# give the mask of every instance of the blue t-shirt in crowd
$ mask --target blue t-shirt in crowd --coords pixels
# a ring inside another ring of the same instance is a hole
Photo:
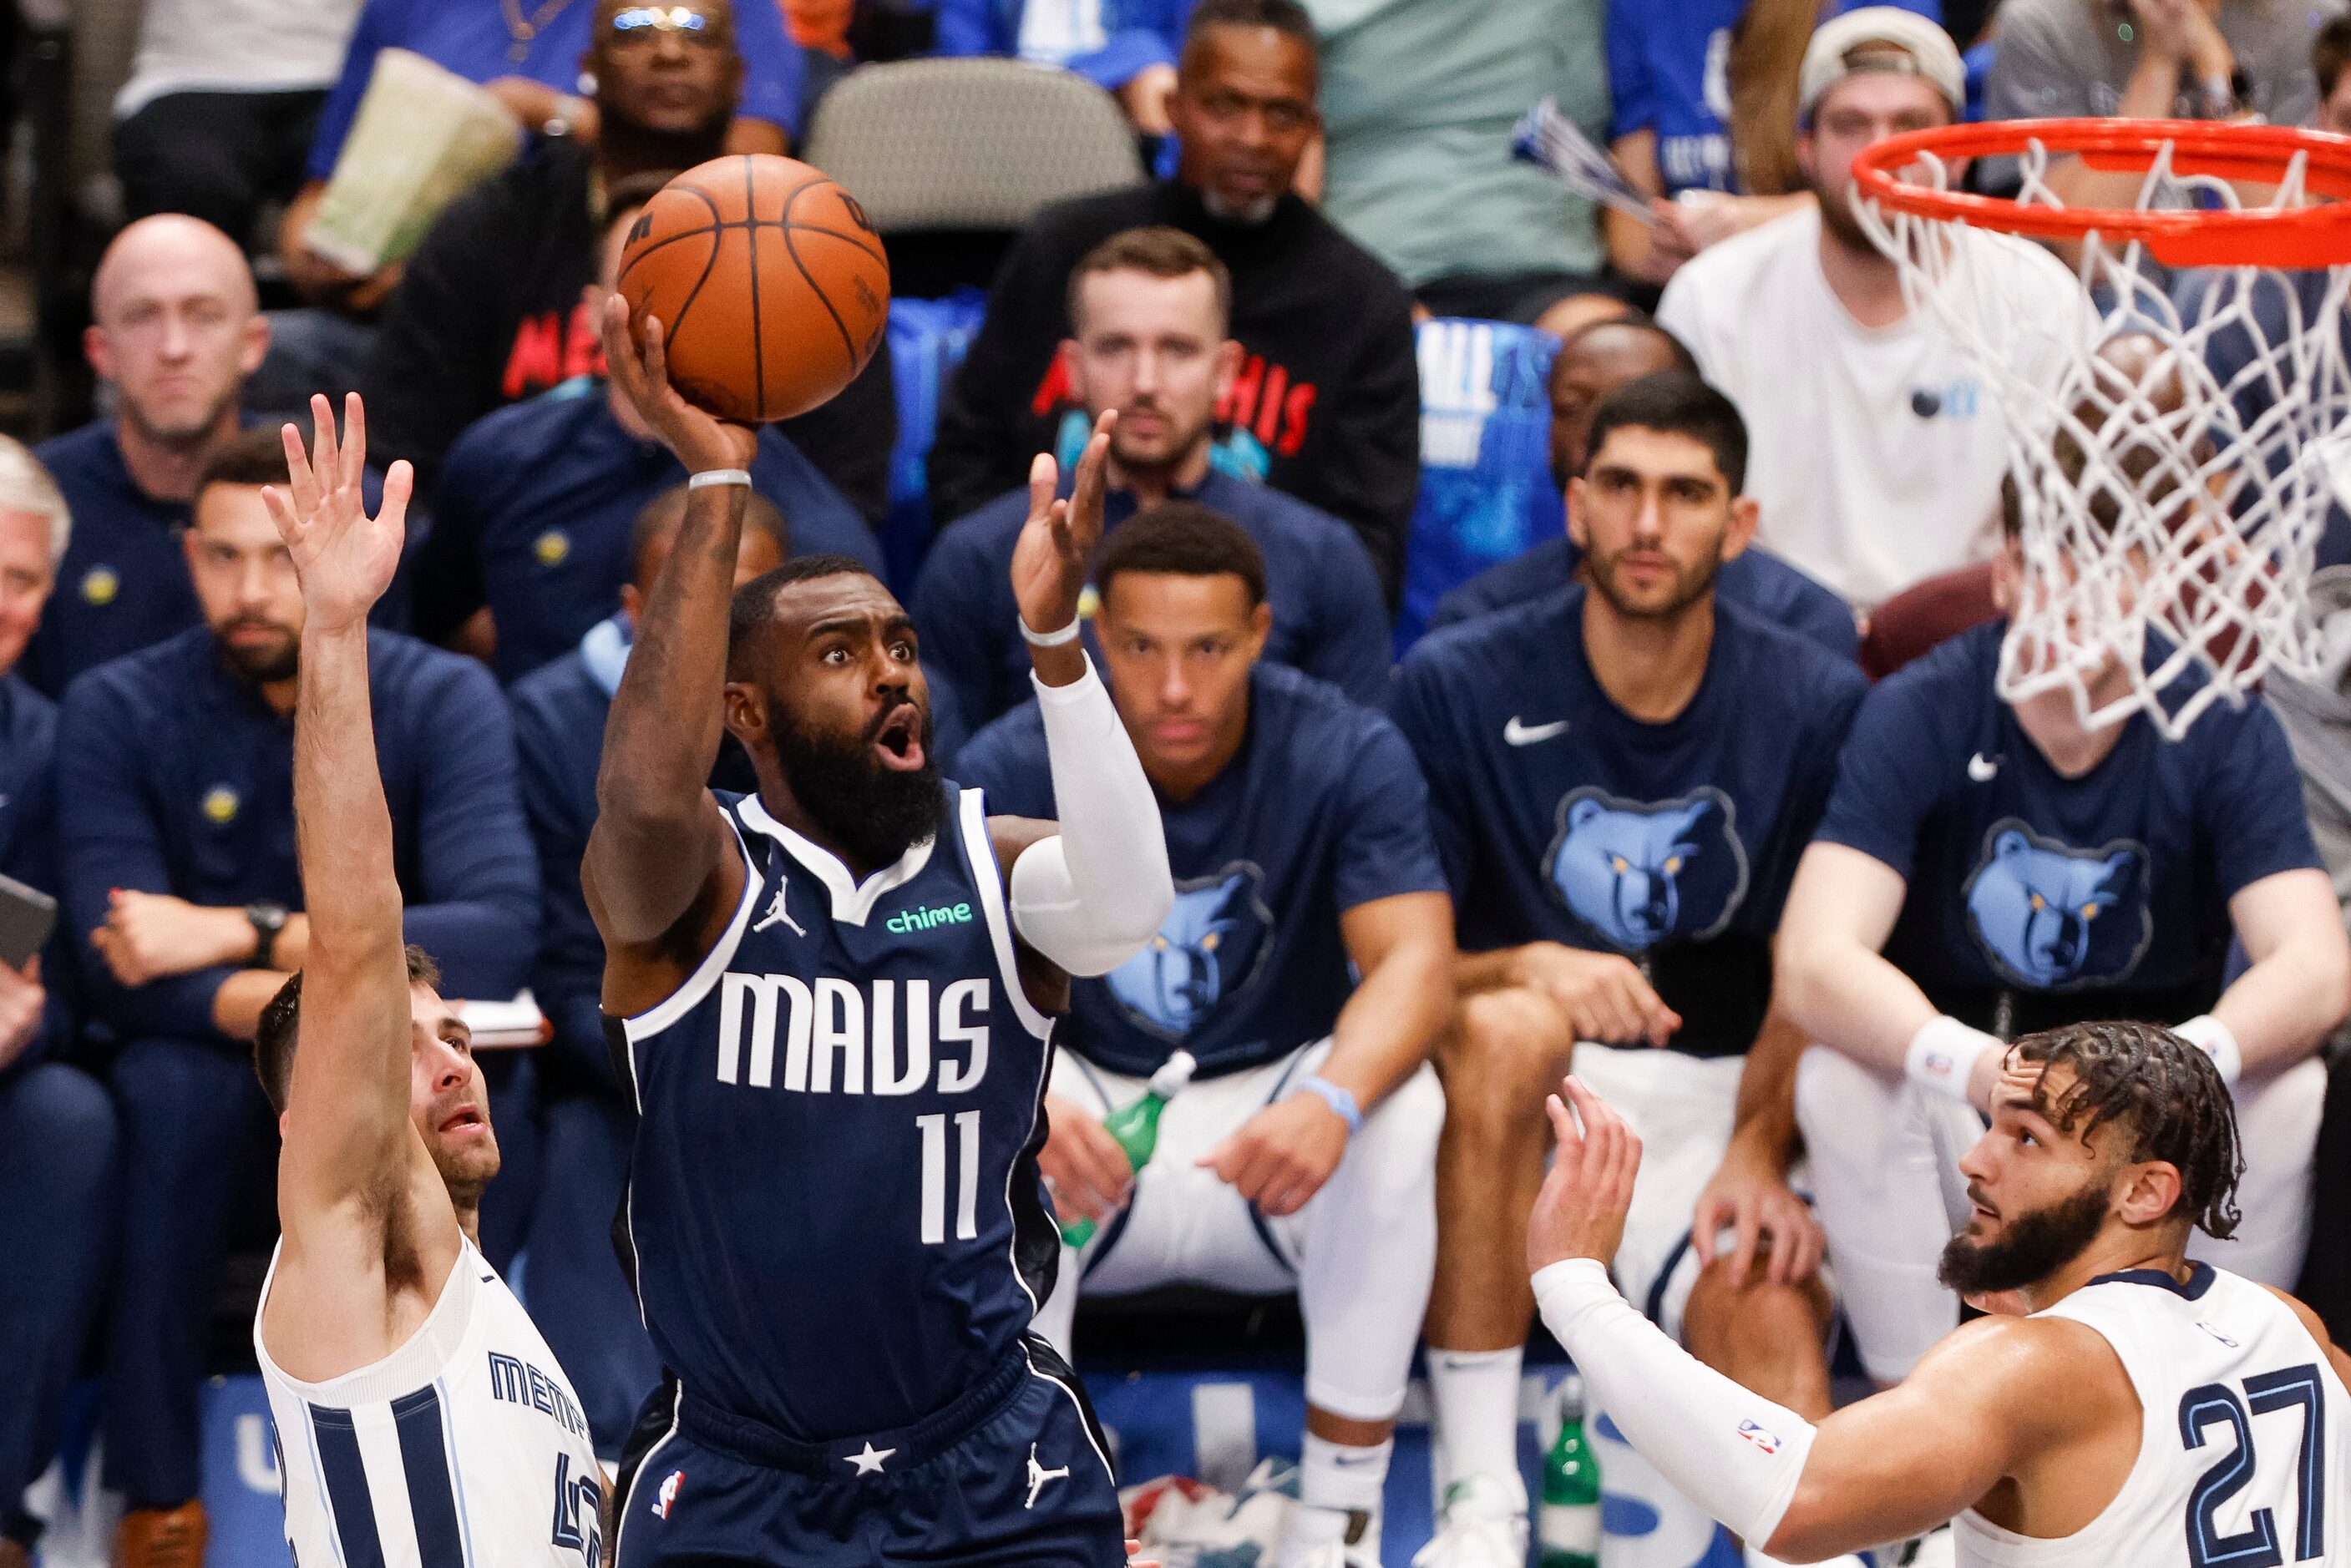
[[[1107,976],[1073,981],[1071,1016],[1060,1041],[1111,1072],[1147,1077],[1179,1046],[1194,1054],[1204,1075],[1259,1065],[1329,1034],[1354,985],[1338,918],[1346,910],[1386,897],[1447,890],[1429,835],[1426,789],[1410,749],[1389,721],[1326,684],[1283,667],[1260,663],[1250,672],[1249,723],[1239,753],[1190,800],[1158,799],[1177,895],[1155,940]],[[985,791],[991,812],[1050,819],[1057,816],[1041,717],[1033,701],[977,733],[957,761],[958,781]]]
[[[1634,958],[1684,1023],[1670,1044],[1697,1055],[1743,1054],[1761,1026],[1771,997],[1771,943],[1796,862],[1829,796],[1839,747],[1866,688],[1856,666],[1719,599],[1707,666],[1690,702],[1673,720],[1653,724],[1626,715],[1599,685],[1583,649],[1585,588],[1579,585],[1427,637],[1400,667],[1392,710],[1426,774],[1438,847],[1456,901],[1463,950],[1490,950],[1543,940]]]
[[[1693,187],[1729,192],[1737,189],[1726,122],[1730,109],[1728,70],[1733,30],[1750,0],[1609,0],[1605,28],[1610,95],[1613,101],[1612,140],[1648,129],[1657,137],[1657,161],[1668,197]],[[1941,0],[1839,0],[1827,10],[1834,16],[1868,3],[1888,3],[1940,22]]]
[[[522,0],[518,13],[526,23],[539,18],[536,32],[518,45],[509,19],[518,7],[488,0],[367,0],[355,26],[338,79],[322,109],[308,157],[308,172],[311,180],[328,180],[356,116],[380,51],[396,47],[418,54],[478,84],[510,76],[537,81],[566,93],[593,92],[581,79],[592,27],[604,10],[591,0],[567,0],[549,14],[546,0]],[[737,46],[745,71],[737,117],[769,121],[797,135],[803,67],[799,51],[787,38],[780,5],[770,0],[741,0],[733,6]]]
[[[106,921],[110,888],[167,893],[209,908],[270,900],[298,910],[303,902],[293,814],[293,718],[270,709],[255,688],[226,667],[209,629],[201,626],[79,677],[61,703],[57,761],[63,906],[94,1012],[122,1040],[152,1033],[214,1039],[213,996],[235,967],[212,967],[126,990],[88,947],[88,935]],[[526,985],[538,927],[538,874],[520,808],[507,709],[493,680],[476,662],[378,630],[368,640],[375,742],[392,825],[396,871],[406,904],[404,932],[440,963],[447,996],[504,999]]]
[[[81,671],[201,623],[202,613],[190,579],[182,541],[191,514],[188,502],[152,499],[138,487],[126,467],[112,421],[101,420],[41,444],[34,452],[57,482],[73,519],[72,534],[40,622],[23,657],[22,672],[36,689],[55,697]]]
[[[1211,471],[1196,490],[1179,495],[1228,517],[1253,537],[1263,555],[1272,628],[1263,656],[1335,684],[1355,701],[1376,707],[1384,702],[1390,662],[1387,615],[1377,577],[1358,535],[1340,521],[1284,493]],[[927,664],[949,674],[963,719],[977,729],[1028,699],[1029,659],[1017,628],[1018,608],[1008,575],[1015,545],[1028,517],[1026,488],[1008,493],[946,529],[932,549],[916,587],[914,611]],[[1113,490],[1105,499],[1104,529],[1113,528],[1138,510],[1133,493]],[[1074,473],[1063,470],[1061,494],[1069,495]]]
[[[1858,659],[1859,633],[1850,607],[1837,596],[1797,568],[1752,545],[1720,567],[1715,587],[1725,600],[1743,606],[1763,619],[1806,637],[1848,662]],[[1561,588],[1573,579],[1580,555],[1563,533],[1543,541],[1516,557],[1496,564],[1444,595],[1429,620],[1432,630],[1529,601]]]
[[[450,450],[443,472],[434,525],[476,542],[483,595],[497,627],[494,668],[506,683],[573,649],[590,628],[611,614],[632,569],[628,542],[636,516],[659,493],[685,481],[684,466],[659,442],[638,441],[612,415],[602,381],[577,377],[539,396],[493,412],[471,426]],[[775,426],[764,428],[751,470],[755,487],[784,514],[794,555],[842,554],[880,571],[880,547],[852,505]]]
[[[2262,702],[2210,708],[2178,742],[2167,742],[2142,714],[2128,718],[2112,752],[2085,775],[2067,780],[2044,758],[1994,690],[2005,619],[1964,631],[1887,678],[1873,691],[1854,727],[1819,838],[1865,852],[1907,878],[1907,897],[1883,951],[1944,1012],[2007,1037],[2095,1016],[2174,1023],[2206,1011],[2220,992],[2231,928],[2227,901],[2247,885],[2278,872],[2319,865],[2294,763],[2280,723]]]
[[[1107,90],[1115,91],[1153,64],[1174,65],[1180,52],[1192,0],[1080,0],[1091,7],[1104,38],[1100,47],[1050,57],[1034,54],[1027,57],[1081,75]],[[946,56],[1021,56],[1021,35],[1028,0],[939,0],[935,12],[936,52]],[[1072,0],[1040,0],[1070,11]]]
[[[61,885],[56,830],[54,755],[57,727],[57,706],[29,686],[19,673],[0,675],[0,873],[54,897]],[[65,921],[59,919],[43,950],[41,978],[47,996],[42,1032],[1,1075],[40,1057],[69,1038],[68,1000],[74,979],[70,948],[65,942]]]

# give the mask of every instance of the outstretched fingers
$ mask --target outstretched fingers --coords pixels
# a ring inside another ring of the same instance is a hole
[[[615,291],[607,297],[601,328],[608,374],[618,384],[632,404],[643,407],[647,379],[629,330],[629,308],[624,297]]]
[[[341,450],[340,477],[343,484],[356,496],[363,483],[366,448],[365,419],[361,396],[356,390],[347,392]]]

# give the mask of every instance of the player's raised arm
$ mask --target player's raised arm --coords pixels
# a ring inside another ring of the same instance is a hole
[[[721,741],[729,609],[756,431],[723,421],[687,402],[668,381],[661,323],[648,320],[642,353],[630,337],[625,303],[615,294],[609,299],[602,334],[611,379],[692,475],[685,514],[668,560],[646,601],[606,731],[597,786],[599,813],[585,855],[583,882],[591,910],[608,943],[639,946],[663,938],[704,897],[714,877],[725,883],[742,874],[739,861],[722,855],[729,834],[706,783]]]
[[[1028,945],[1073,976],[1105,974],[1149,942],[1174,903],[1173,883],[1156,799],[1111,697],[1080,643],[1079,604],[1101,535],[1110,431],[1117,416],[1105,412],[1080,460],[1072,495],[1056,500],[1058,474],[1052,456],[1040,453],[1031,469],[1031,510],[1013,555],[1011,576],[1025,639],[1029,642],[1061,833],[1029,843],[1010,860],[1010,909],[1016,929]]]
[[[279,1208],[289,1252],[350,1240],[381,1256],[380,1211],[345,1234],[332,1228],[360,1217],[410,1158],[411,1015],[392,826],[380,776],[371,711],[367,616],[399,566],[412,472],[403,461],[386,474],[379,514],[369,518],[361,496],[366,433],[360,399],[350,394],[340,443],[329,402],[314,397],[315,448],[306,456],[294,426],[283,431],[290,474],[287,489],[265,488],[264,499],[293,559],[304,602],[293,776],[298,846],[309,927],[299,1028],[307,1043],[294,1056],[279,1168]]]

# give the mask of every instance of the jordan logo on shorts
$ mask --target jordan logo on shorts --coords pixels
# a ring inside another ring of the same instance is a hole
[[[1028,1463],[1029,1481],[1028,1494],[1024,1508],[1032,1510],[1042,1488],[1050,1481],[1068,1478],[1070,1471],[1067,1466],[1049,1470],[1041,1467],[1037,1457],[1037,1445],[1033,1442]]]

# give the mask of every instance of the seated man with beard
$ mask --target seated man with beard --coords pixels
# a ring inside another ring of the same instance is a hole
[[[1991,1125],[1961,1161],[1971,1211],[1940,1254],[1941,1279],[1973,1300],[2001,1293],[2023,1313],[1972,1322],[1939,1341],[1897,1386],[1814,1423],[1704,1366],[1665,1338],[1615,1292],[1606,1270],[1624,1231],[1642,1148],[1622,1118],[1574,1077],[1547,1105],[1560,1151],[1531,1220],[1525,1253],[1541,1313],[1616,1428],[1649,1464],[1752,1546],[1803,1563],[1896,1540],[1951,1521],[1959,1568],[2167,1568],[2228,1563],[2346,1563],[2340,1522],[2351,1500],[2340,1433],[2351,1416],[2350,1364],[2313,1312],[2289,1296],[2186,1256],[2194,1231],[2224,1240],[2236,1228],[2239,1139],[2229,1087],[2203,1051],[2150,1024],[2088,1023],[2027,1036],[1999,1053]]]

